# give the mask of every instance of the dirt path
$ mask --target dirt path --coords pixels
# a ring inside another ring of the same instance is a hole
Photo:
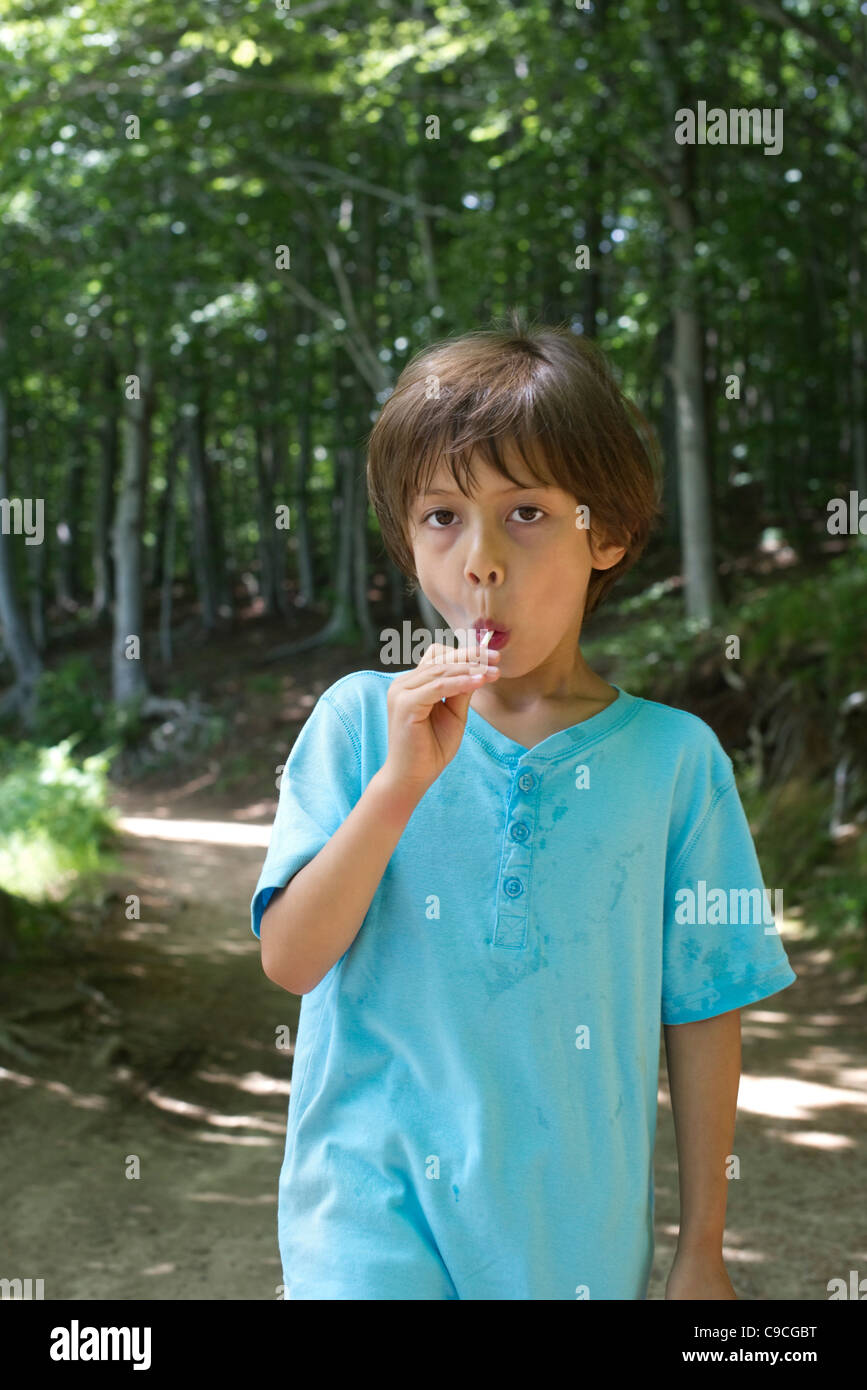
[[[124,872],[110,881],[117,895],[80,961],[48,965],[2,987],[0,1009],[30,1012],[38,1046],[32,1063],[0,1054],[0,1164],[5,1208],[0,1239],[0,1277],[43,1278],[46,1299],[274,1299],[281,1279],[276,1237],[276,1189],[284,1142],[291,1059],[274,1045],[277,1026],[288,1025],[295,1040],[299,1001],[265,979],[249,924],[249,901],[263,859],[273,803],[243,822],[222,811],[227,829],[260,824],[259,844],[214,843],[201,829],[190,839],[123,837]],[[787,940],[799,983],[743,1013],[744,1063],[736,1141],[742,1176],[730,1188],[726,1256],[734,1286],[742,1299],[825,1300],[829,1278],[867,1275],[867,1223],[864,1196],[867,1067],[864,1026],[866,989],[830,973],[828,956]],[[678,1226],[676,1151],[662,1051],[656,1158],[656,1257],[649,1297],[662,1298]],[[169,806],[166,800],[123,791],[114,800],[127,816],[220,820],[212,797]],[[131,892],[141,895],[141,920],[126,920],[124,902]],[[139,1178],[125,1176],[133,1154],[141,1161]]]

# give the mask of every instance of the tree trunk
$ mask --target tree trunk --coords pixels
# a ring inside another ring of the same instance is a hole
[[[662,324],[657,335],[656,344],[657,361],[662,383],[662,395],[660,436],[663,454],[663,534],[669,544],[676,546],[680,532],[679,515],[677,465],[676,404],[670,369],[671,355],[673,351],[673,323],[669,316]]]
[[[123,399],[121,477],[113,530],[113,549],[116,589],[112,659],[113,700],[121,706],[148,694],[144,663],[142,564],[144,510],[151,445],[151,423],[154,401],[153,376],[149,345],[144,345],[137,355],[136,375],[139,383],[139,399]],[[131,649],[128,656],[129,638],[138,638],[138,650]]]
[[[260,577],[260,594],[266,615],[273,617],[278,610],[275,564],[274,534],[286,536],[286,532],[276,532],[273,488],[274,466],[274,447],[273,430],[269,424],[262,424],[257,420],[254,429],[254,454],[257,485],[256,502],[258,525],[258,544]]]
[[[696,148],[682,144],[662,168],[663,195],[672,225],[673,278],[672,309],[674,336],[671,362],[667,366],[674,394],[681,548],[687,616],[708,623],[719,600],[714,558],[710,484],[707,458],[703,376],[704,334],[699,295],[695,286],[695,215],[692,200]],[[655,73],[666,121],[678,109],[694,106],[691,90],[678,59],[679,46],[663,39],[650,28],[642,32],[641,41]],[[682,36],[684,15],[678,3],[672,12],[676,29]]]
[[[0,621],[5,649],[15,675],[15,684],[0,702],[0,714],[19,713],[28,728],[31,724],[35,708],[35,692],[42,665],[16,597],[14,576],[13,547],[27,539],[23,534],[18,538],[6,532],[4,526],[0,525]],[[0,499],[10,499],[9,489],[7,404],[4,383],[8,379],[5,325],[0,318],[0,445]],[[35,518],[37,500],[32,499]]]
[[[105,359],[105,411],[100,432],[100,468],[95,503],[92,560],[94,577],[92,617],[94,623],[98,623],[107,612],[113,598],[113,580],[111,564],[111,520],[114,504],[114,492],[118,461],[117,368],[113,354],[108,352]]]
[[[171,633],[172,629],[173,588],[174,583],[178,461],[182,443],[182,430],[179,422],[170,443],[166,462],[165,519],[161,573],[161,585],[159,631],[161,661],[164,668],[169,669],[172,665],[173,658]]]
[[[586,209],[584,241],[589,248],[589,269],[577,272],[582,278],[584,287],[582,318],[584,334],[591,339],[598,338],[598,315],[603,305],[601,268],[605,263],[599,248],[603,230],[601,218],[605,166],[604,141],[590,140],[586,160],[586,186],[589,194],[585,204]],[[608,21],[608,0],[597,0],[587,21],[596,42],[602,46]],[[603,129],[610,98],[610,91],[602,90],[593,99],[588,129]],[[569,41],[564,34],[564,43]]]
[[[25,587],[27,602],[30,635],[41,660],[47,646],[46,602],[47,576],[50,566],[51,530],[46,528],[43,543],[25,547],[26,570]],[[47,465],[47,458],[51,457],[51,440],[46,445],[46,434],[38,442],[33,440],[33,446],[25,452],[22,462],[26,480],[26,496],[36,500],[45,489],[40,482],[40,477],[44,479],[51,475]]]
[[[332,641],[354,642],[357,637],[354,620],[353,563],[353,543],[355,526],[356,460],[354,451],[350,446],[340,445],[336,451],[339,491],[334,499],[338,540],[334,570],[335,596],[331,618],[326,627]]]
[[[378,648],[378,636],[371,617],[369,594],[369,561],[367,537],[368,509],[368,500],[363,478],[363,459],[353,450],[353,466],[355,474],[355,499],[354,538],[352,543],[355,605],[355,615],[361,634],[362,650],[366,655]]]
[[[192,523],[191,541],[197,593],[201,607],[202,625],[206,632],[213,632],[217,626],[218,589],[211,510],[211,498],[204,446],[204,425],[201,401],[187,405],[184,413],[186,433],[190,514]]]
[[[289,432],[283,419],[278,417],[273,429],[273,443],[272,447],[274,470],[273,475],[270,535],[275,606],[278,613],[286,619],[291,615],[287,590],[287,565],[288,545],[296,519],[295,510],[291,500],[289,453]],[[290,530],[276,529],[274,507],[278,503],[289,506],[289,520]]]
[[[308,606],[314,602],[315,596],[312,535],[311,536],[307,490],[311,459],[311,422],[310,401],[312,397],[312,372],[308,353],[301,405],[298,418],[299,446],[298,462],[295,474],[295,510],[293,516],[293,532],[296,542],[295,552],[298,578],[297,602],[300,607]]]
[[[205,448],[205,434],[203,429],[202,441],[209,502],[208,511],[211,549],[216,572],[217,616],[221,619],[231,620],[235,608],[234,589],[234,577],[236,573],[234,557],[229,548],[230,540],[223,528],[223,519],[227,512],[223,505],[223,481],[218,460],[211,461]],[[233,479],[230,474],[230,491]],[[207,418],[203,409],[203,421]]]
[[[682,560],[685,584],[687,616],[705,622],[711,621],[718,596],[714,563],[709,484],[704,446],[705,433],[701,373],[702,347],[702,328],[698,315],[692,308],[676,305],[674,309],[674,350],[671,370],[675,399]]]
[[[238,573],[236,547],[238,543],[234,528],[225,526],[225,519],[245,515],[249,508],[249,487],[237,469],[227,464],[224,471],[223,466],[227,458],[227,451],[223,446],[221,433],[214,436],[214,446],[209,458],[208,474],[212,497],[211,514],[212,518],[214,551],[217,565],[218,593],[218,619],[231,623],[234,618],[236,577]],[[235,430],[229,434],[230,449],[235,449]]]
[[[704,331],[699,308],[699,299],[690,272],[695,264],[695,218],[691,197],[693,159],[688,146],[683,146],[678,179],[683,194],[670,197],[674,232],[675,286],[673,311],[674,339],[671,373],[675,402],[681,544],[687,617],[710,623],[719,598],[714,559],[710,484],[706,445],[703,368],[704,356]]]
[[[422,177],[425,165],[421,145],[416,145],[404,164],[407,193],[417,201],[413,215],[417,244],[424,280],[424,290],[428,309],[439,303],[439,290],[433,241],[427,215],[422,209],[423,193]],[[361,292],[370,298],[376,291],[370,258],[361,259]],[[411,106],[417,112],[423,111],[423,98],[420,74],[414,67],[411,71]],[[374,239],[369,235],[370,222],[370,195],[359,194],[364,210],[361,245],[370,249]],[[424,20],[426,0],[412,0],[412,14],[415,19]]]
[[[168,506],[167,485],[160,490],[153,489],[153,506],[154,510],[153,529],[154,541],[147,554],[147,564],[144,577],[144,594],[162,590],[163,565],[166,537],[166,529],[168,517]]]
[[[867,498],[867,436],[865,432],[865,401],[864,380],[866,367],[864,322],[865,298],[863,287],[864,262],[860,231],[862,219],[857,208],[853,213],[853,231],[850,254],[851,261],[848,278],[851,333],[850,375],[852,461],[852,480],[861,500]],[[867,546],[867,537],[859,531],[859,545]]]
[[[79,562],[80,522],[86,475],[87,448],[83,429],[71,432],[67,445],[66,465],[63,470],[62,496],[55,531],[57,542],[55,573],[55,591],[58,607],[68,612],[76,610],[79,595],[78,576]],[[85,419],[89,413],[86,401],[83,405]]]
[[[351,446],[338,445],[335,452],[335,491],[332,503],[335,539],[329,551],[334,594],[331,616],[325,626],[315,633],[272,649],[263,659],[264,663],[282,661],[298,654],[331,644],[354,644],[360,635],[354,621],[354,581],[353,548],[357,486],[355,453]]]

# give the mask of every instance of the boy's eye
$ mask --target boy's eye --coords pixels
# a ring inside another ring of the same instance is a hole
[[[430,513],[424,518],[425,523],[433,517],[454,517],[455,513],[449,509],[438,509]],[[534,505],[529,504],[513,509],[517,512],[532,512],[539,513],[540,517],[545,515],[541,508]],[[432,529],[447,529],[449,524],[448,521],[441,526],[438,522]],[[534,516],[530,518],[523,518],[523,524],[528,524],[536,519]]]

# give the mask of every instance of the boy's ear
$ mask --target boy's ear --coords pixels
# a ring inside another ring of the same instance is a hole
[[[627,553],[625,546],[600,540],[595,541],[591,532],[588,538],[590,553],[594,568],[600,570],[606,570],[617,564]]]

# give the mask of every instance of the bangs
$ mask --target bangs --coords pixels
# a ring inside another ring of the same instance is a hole
[[[517,487],[529,485],[526,476],[518,477],[512,470],[516,465],[516,456],[523,464],[528,475],[542,486],[568,487],[570,480],[568,470],[555,467],[559,450],[553,451],[553,460],[542,450],[537,433],[526,429],[468,437],[465,430],[462,438],[454,421],[449,419],[437,437],[431,439],[429,433],[418,449],[412,451],[416,461],[405,475],[406,503],[428,491],[440,464],[444,463],[460,491],[468,498],[477,485],[473,465],[480,460]]]

